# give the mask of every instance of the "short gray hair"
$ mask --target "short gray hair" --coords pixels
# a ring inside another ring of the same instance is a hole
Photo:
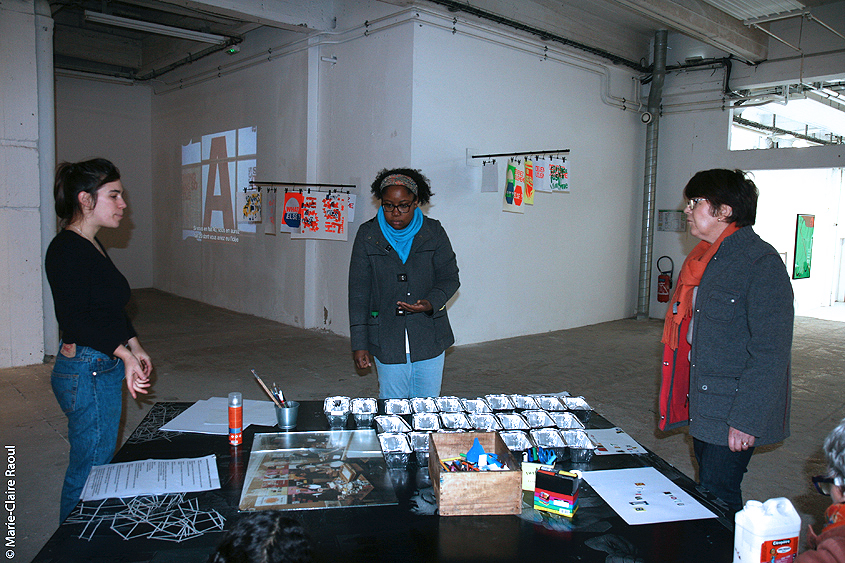
[[[823,449],[826,457],[829,470],[829,475],[834,478],[835,484],[841,487],[845,487],[845,418],[828,435],[824,442]]]

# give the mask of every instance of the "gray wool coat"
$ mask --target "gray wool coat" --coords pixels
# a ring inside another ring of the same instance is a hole
[[[690,361],[690,435],[711,444],[727,445],[729,426],[756,437],[755,447],[778,442],[788,437],[791,394],[790,364],[794,314],[792,288],[783,262],[776,250],[757,235],[751,227],[744,227],[725,239],[705,270],[698,288],[693,314]]]
[[[387,364],[406,363],[405,331],[407,331],[412,362],[435,358],[455,342],[447,314],[446,303],[460,287],[456,257],[446,233],[438,221],[424,216],[422,227],[414,238],[407,261],[403,264],[398,255],[385,238],[375,217],[359,226],[354,242],[349,273],[349,309],[351,342],[352,350],[367,350],[380,361]],[[420,299],[426,299],[432,304],[433,312],[396,315],[396,305],[398,301],[413,303]]]

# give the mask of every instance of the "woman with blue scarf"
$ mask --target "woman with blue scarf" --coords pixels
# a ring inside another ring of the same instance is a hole
[[[381,398],[439,397],[446,349],[455,342],[447,315],[446,304],[459,288],[458,265],[448,237],[438,221],[424,216],[420,208],[428,203],[432,194],[427,178],[416,169],[381,170],[370,188],[381,204],[376,217],[362,224],[357,233],[352,252],[349,277],[349,307],[351,342],[355,365],[359,370],[372,367],[371,354],[378,373]]]

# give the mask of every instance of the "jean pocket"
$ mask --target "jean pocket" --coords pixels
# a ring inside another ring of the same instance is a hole
[[[51,382],[52,388],[60,407],[66,415],[75,411],[76,407],[79,384],[79,376],[74,374],[67,374],[54,372],[51,376]]]

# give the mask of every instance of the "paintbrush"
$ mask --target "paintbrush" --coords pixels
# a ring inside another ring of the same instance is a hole
[[[282,404],[279,403],[279,401],[273,393],[267,387],[259,376],[254,369],[250,370],[264,391],[279,408],[283,408]]]

